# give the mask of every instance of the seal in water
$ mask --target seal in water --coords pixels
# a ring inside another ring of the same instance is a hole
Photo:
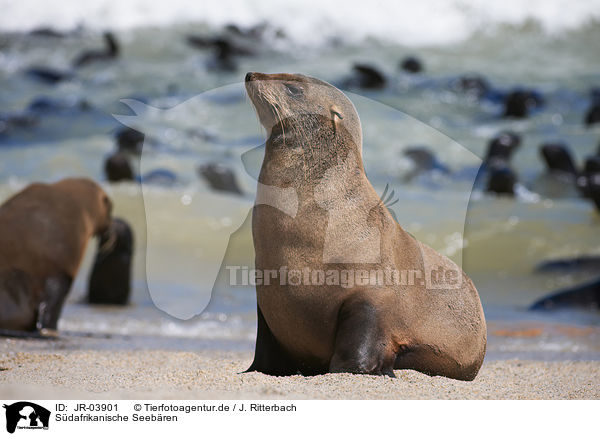
[[[516,89],[507,94],[504,100],[504,110],[503,117],[516,118],[527,118],[532,110],[539,108],[543,105],[543,98],[539,93],[533,90],[525,89]]]
[[[572,156],[566,144],[562,143],[545,143],[540,146],[540,153],[545,162],[549,172],[568,174],[575,176],[578,172]]]
[[[399,65],[400,69],[408,73],[413,73],[411,74],[423,72],[424,69],[421,61],[417,58],[413,56],[408,56],[401,60]]]
[[[600,310],[600,278],[596,280],[564,290],[555,292],[551,295],[542,298],[530,306],[529,310],[543,310],[545,311],[563,309],[578,309]]]
[[[67,71],[62,71],[47,67],[41,66],[35,66],[37,67],[32,67],[26,70],[25,74],[29,77],[46,84],[52,85],[62,81],[70,80],[73,76],[73,74]]]
[[[490,165],[488,180],[486,188],[486,191],[500,195],[514,196],[515,192],[515,186],[517,182],[517,177],[513,170],[504,162],[498,161]]]
[[[600,122],[600,103],[597,102],[591,106],[586,113],[584,121],[585,125],[588,127]]]
[[[92,235],[100,235],[108,230],[111,217],[112,203],[99,185],[88,179],[65,179],[53,184],[34,183],[7,200],[0,208],[0,329],[16,331],[38,331],[43,334],[55,334],[62,306],[81,263],[88,240]]]
[[[104,32],[103,36],[105,44],[105,48],[98,50],[90,50],[82,52],[73,62],[73,67],[77,68],[86,66],[95,62],[113,60],[119,56],[119,46],[115,37],[112,32]]]
[[[362,133],[359,117],[352,103],[341,91],[326,82],[301,75],[248,73],[246,77],[247,92],[268,135],[264,159],[260,174],[252,225],[257,275],[257,307],[258,329],[254,361],[248,370],[274,375],[313,374],[344,372],[394,376],[393,369],[407,369],[464,380],[473,380],[482,364],[486,347],[486,324],[478,293],[467,275],[450,260],[415,239],[397,224],[365,176],[362,160]]]
[[[466,74],[455,79],[449,84],[454,91],[463,93],[468,96],[480,99],[490,93],[492,88],[485,77],[475,74]]]
[[[216,163],[206,163],[208,164],[203,164],[198,167],[198,174],[200,175],[208,182],[212,189],[219,191],[228,192],[241,195],[243,192],[239,186],[234,172],[224,164]]]
[[[358,63],[353,65],[351,76],[344,81],[343,86],[349,88],[372,89],[381,89],[385,87],[387,83],[386,77],[376,68],[368,64],[362,64]]]
[[[512,132],[503,132],[489,140],[487,152],[484,162],[488,165],[494,161],[500,160],[507,163],[510,162],[512,156],[516,150],[520,147],[521,141],[520,136]]]
[[[424,146],[414,146],[407,148],[403,151],[403,155],[410,159],[413,164],[413,168],[404,178],[405,181],[409,181],[422,174],[429,172],[436,171],[445,174],[450,174],[449,168],[439,161],[431,150]]]

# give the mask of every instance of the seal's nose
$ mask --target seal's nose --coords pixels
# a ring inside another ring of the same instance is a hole
[[[254,80],[254,77],[256,73],[252,72],[248,72],[245,77],[245,81],[248,82]]]

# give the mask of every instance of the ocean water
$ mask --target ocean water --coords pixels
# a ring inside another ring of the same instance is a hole
[[[38,124],[0,132],[0,201],[34,181],[52,181],[69,176],[89,176],[101,182],[115,202],[115,214],[131,223],[136,235],[132,305],[125,308],[90,307],[82,304],[96,241],[92,241],[58,327],[65,332],[87,332],[148,338],[143,346],[186,346],[252,349],[255,335],[255,295],[252,286],[230,286],[225,265],[254,265],[249,217],[265,138],[242,84],[246,71],[306,73],[340,86],[356,61],[374,65],[388,77],[388,85],[380,91],[344,90],[357,107],[363,127],[365,169],[378,193],[390,187],[398,201],[392,208],[400,224],[418,238],[460,263],[479,289],[489,325],[490,357],[518,357],[592,359],[600,358],[600,316],[590,312],[532,313],[525,309],[540,296],[599,276],[598,271],[537,274],[533,268],[544,260],[600,254],[600,215],[590,203],[563,186],[551,188],[537,146],[546,141],[565,141],[580,164],[600,146],[600,127],[586,128],[581,121],[591,101],[591,89],[600,87],[600,61],[596,53],[600,35],[600,3],[556,1],[494,4],[472,1],[429,2],[409,7],[377,1],[368,8],[311,1],[280,6],[274,1],[221,1],[194,7],[176,0],[153,8],[136,1],[97,0],[85,3],[65,1],[50,10],[43,1],[0,2],[0,115],[28,114],[29,103],[43,96],[62,106],[39,115]],[[177,174],[177,183],[170,187],[133,183],[107,184],[102,170],[104,158],[115,149],[114,132],[124,124],[146,132],[143,155],[133,163],[140,174],[163,168]],[[473,183],[490,137],[509,128],[524,139],[512,162],[522,188],[515,199],[490,196]],[[453,80],[465,73],[480,74],[499,92],[521,87],[533,88],[544,97],[545,106],[523,121],[500,119],[501,105],[493,99],[478,100],[452,89]],[[231,22],[243,28],[265,24],[263,37],[246,41],[257,54],[236,59],[236,71],[211,71],[211,53],[186,45],[186,35],[217,35]],[[43,66],[65,71],[81,50],[101,47],[101,30],[113,29],[123,52],[118,60],[82,68],[69,80],[53,85],[38,83],[23,73],[30,67]],[[199,164],[221,162],[235,171],[244,196],[213,192],[197,174]],[[426,145],[449,170],[407,179],[413,168],[402,151],[414,145]],[[415,76],[400,72],[398,62],[407,55],[416,55],[425,65],[425,72]],[[62,38],[32,36],[28,32],[46,26],[68,33]]]

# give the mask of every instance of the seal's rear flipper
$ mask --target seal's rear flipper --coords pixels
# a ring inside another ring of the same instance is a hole
[[[299,368],[287,351],[283,349],[272,333],[262,314],[260,307],[257,305],[257,316],[258,320],[257,335],[254,360],[250,367],[244,372],[258,371],[270,375],[281,376],[293,375],[299,373]]]
[[[40,331],[22,331],[6,329],[0,329],[0,336],[16,338],[20,338],[43,339],[52,339],[50,340],[59,339],[55,336],[47,335],[42,334]]]
[[[335,340],[334,354],[330,362],[329,371],[333,373],[345,372],[359,374],[385,375],[394,378],[393,367],[396,355],[391,351],[392,345],[385,335],[385,329],[381,328],[378,316],[379,310],[372,304],[362,298],[351,297],[342,304],[339,312]]]
[[[44,298],[39,306],[36,326],[42,335],[56,336],[57,323],[61,313],[63,304],[70,289],[73,279],[64,274],[46,278],[44,293]]]

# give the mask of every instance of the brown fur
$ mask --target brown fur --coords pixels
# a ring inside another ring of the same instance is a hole
[[[462,284],[452,289],[429,289],[423,284],[391,286],[283,286],[278,282],[257,286],[259,329],[254,363],[249,369],[279,375],[296,373],[311,374],[341,371],[393,375],[392,368],[410,368],[429,374],[467,380],[474,379],[483,361],[486,345],[486,324],[478,294],[471,280],[450,260],[414,239],[393,219],[366,177],[362,161],[362,138],[359,118],[354,107],[344,94],[325,82],[301,75],[249,73],[246,80],[248,93],[269,136],[259,182],[259,197],[264,185],[295,189],[298,196],[298,211],[294,218],[271,206],[256,204],[253,214],[253,232],[257,270],[271,270],[286,266],[289,270],[374,269],[418,270],[426,274],[439,266],[458,271],[462,276]],[[301,98],[290,93],[289,85],[302,88]],[[366,259],[366,262],[346,263],[348,258]],[[368,245],[375,236],[379,246]]]
[[[76,275],[90,237],[104,232],[109,228],[112,205],[105,193],[95,182],[87,179],[66,179],[53,184],[34,183],[7,200],[0,208],[0,329],[30,331],[41,328],[54,329],[55,325],[40,324],[40,306],[43,302],[48,312],[50,304],[48,293],[53,291],[53,310],[59,312],[69,287]],[[57,320],[59,313],[54,313]]]

